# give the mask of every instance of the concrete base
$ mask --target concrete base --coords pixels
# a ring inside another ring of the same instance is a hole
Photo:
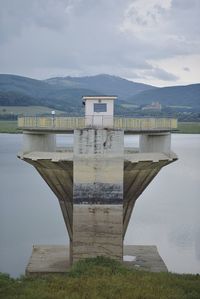
[[[69,247],[62,245],[34,245],[31,257],[28,264],[26,268],[26,275],[52,274],[55,273],[66,273],[70,270],[69,255]],[[148,271],[155,272],[166,272],[168,271],[166,266],[159,254],[156,246],[138,245],[124,245],[124,259],[123,263],[127,266],[135,269]]]

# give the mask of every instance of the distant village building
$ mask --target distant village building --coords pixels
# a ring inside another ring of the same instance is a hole
[[[149,105],[147,105],[142,108],[142,110],[146,110],[157,111],[161,111],[162,107],[162,105],[158,102],[153,102]]]

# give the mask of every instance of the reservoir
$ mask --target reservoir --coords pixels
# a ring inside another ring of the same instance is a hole
[[[172,134],[172,149],[178,155],[179,160],[165,167],[161,171],[137,200],[125,239],[125,244],[156,245],[169,270],[178,273],[200,273],[200,218],[199,214],[200,208],[200,135]],[[31,253],[33,244],[68,244],[68,237],[64,222],[56,196],[52,192],[33,167],[18,159],[17,155],[22,144],[22,134],[0,134],[0,272],[5,272],[15,277],[23,274]],[[125,136],[125,145],[135,147],[138,143],[138,136]],[[61,146],[65,143],[72,144],[72,136],[60,135],[58,141]]]

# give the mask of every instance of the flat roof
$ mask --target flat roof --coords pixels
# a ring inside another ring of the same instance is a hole
[[[117,99],[117,96],[112,95],[114,96],[97,95],[93,95],[95,96],[90,95],[88,96],[83,96],[82,99],[85,100],[100,99],[104,99],[113,100]]]

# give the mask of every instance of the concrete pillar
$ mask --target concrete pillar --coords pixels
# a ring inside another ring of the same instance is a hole
[[[56,135],[51,133],[38,133],[40,132],[35,133],[31,132],[32,133],[27,132],[23,132],[23,153],[27,153],[35,151],[52,152],[56,150]]]
[[[111,257],[121,261],[123,257],[123,170],[124,160],[123,156],[124,146],[124,137],[122,131],[118,131],[102,129],[84,129],[82,130],[75,130],[74,135],[74,175],[73,198],[73,242],[72,246],[73,262],[83,258],[94,257],[101,255]]]
[[[141,153],[154,152],[159,152],[169,154],[171,150],[171,134],[169,133],[156,133],[152,134],[144,134],[140,135],[139,142],[139,149]]]

